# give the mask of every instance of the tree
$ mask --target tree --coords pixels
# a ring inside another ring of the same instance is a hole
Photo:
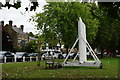
[[[44,40],[43,36],[38,33],[38,34],[35,35],[37,39],[34,41],[38,43],[37,44],[36,47],[37,45],[36,51],[38,54],[38,59],[37,66],[40,66],[40,61],[42,52],[41,51],[41,47],[44,42]]]
[[[31,32],[29,32],[28,35],[32,37],[34,37],[34,34]]]
[[[14,0],[12,5],[10,2],[10,0],[6,0],[6,3],[4,5],[1,1],[0,4],[0,9],[2,9],[2,7],[8,7],[9,10],[11,6],[12,7],[16,9],[20,8],[21,6],[22,1],[21,0],[17,0],[15,3],[15,0]],[[38,6],[39,5],[37,0],[30,0],[28,1],[32,4],[30,6],[26,7],[25,8],[26,11],[30,10],[31,11],[35,10],[33,11],[35,11]]]
[[[95,38],[98,26],[99,23],[97,19],[92,17],[92,15],[90,11],[90,8],[86,5],[88,4],[76,2],[74,3],[75,2],[69,3],[64,3],[62,2],[58,3],[54,3],[50,2],[52,3],[48,3],[48,5],[45,5],[43,10],[45,11],[43,13],[39,13],[32,17],[31,20],[32,20],[38,24],[36,25],[39,30],[42,30],[42,34],[45,34],[46,35],[48,31],[52,31],[54,34],[53,36],[56,38],[57,37],[61,39],[64,43],[64,44],[67,49],[71,47],[76,39],[77,35],[78,21],[79,17],[81,17],[82,18],[84,23],[86,24],[87,30],[87,38],[90,43],[92,43]],[[49,37],[48,35],[47,40]]]
[[[102,52],[101,57],[103,57],[103,49],[107,49],[112,51],[110,52],[114,53],[115,50],[118,49],[120,34],[119,36],[120,27],[119,29],[120,21],[120,17],[119,12],[120,14],[120,8],[119,10],[120,5],[119,5],[120,3],[116,2],[111,2],[107,3],[101,3],[97,4],[99,5],[99,16],[98,14],[97,18],[100,22],[100,28],[99,26],[98,31],[95,42],[97,46],[101,49]]]
[[[25,47],[25,51],[29,53],[36,52],[37,47],[37,43],[34,41],[30,41],[32,42],[27,43]]]

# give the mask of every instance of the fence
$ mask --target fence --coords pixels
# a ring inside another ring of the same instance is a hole
[[[12,57],[8,57],[4,56],[2,60],[3,63],[12,62],[20,62],[33,61],[38,61],[38,56],[34,57],[30,56],[31,57],[26,57],[24,56],[20,58],[15,57],[17,56]]]

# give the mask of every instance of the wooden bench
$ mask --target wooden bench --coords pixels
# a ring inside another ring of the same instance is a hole
[[[60,64],[58,59],[53,59],[55,58],[51,56],[49,57],[45,57],[45,66],[46,70],[48,67],[53,69],[58,68],[58,67]],[[47,67],[47,65],[48,65],[48,66]]]

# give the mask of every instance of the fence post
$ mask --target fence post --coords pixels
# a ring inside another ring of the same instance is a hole
[[[30,56],[30,61],[32,61],[32,56]]]
[[[18,61],[16,60],[16,56],[14,56],[14,62]]]
[[[25,62],[25,56],[23,56],[23,62]]]
[[[43,58],[41,56],[41,61],[43,61]]]
[[[6,63],[6,59],[7,59],[5,55],[4,59],[4,63]]]
[[[38,56],[36,56],[36,61],[38,61]]]

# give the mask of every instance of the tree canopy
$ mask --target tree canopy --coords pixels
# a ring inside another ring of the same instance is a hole
[[[120,32],[120,26],[119,28],[120,24],[120,4],[119,2],[115,2],[101,3],[102,2],[98,3],[98,7],[99,5],[98,9],[99,9],[97,14],[99,14],[99,15],[95,17],[99,20],[100,24],[100,28],[99,26],[98,31],[96,38],[94,42],[96,46],[97,47],[101,49],[102,52],[104,48],[105,49],[109,50],[113,53],[115,53],[115,50],[118,50],[116,49],[120,50],[119,45],[120,47],[120,35],[119,30]]]
[[[22,1],[20,0],[15,0],[17,1],[13,0],[13,4],[10,3],[10,0],[6,0],[5,4],[4,5],[1,1],[0,4],[0,9],[2,9],[2,7],[7,7],[9,10],[11,6],[12,7],[16,9],[20,8],[21,6]],[[30,6],[26,7],[25,8],[26,11],[30,10],[31,11],[35,11],[38,6],[39,5],[37,0],[30,0],[28,1],[32,4]]]
[[[115,49],[113,50],[117,49],[119,42],[118,44],[120,36],[119,33],[120,29],[119,24],[120,26],[120,5],[119,5],[120,3],[116,2],[110,2],[108,3],[99,3],[100,15],[98,18],[100,22],[100,26],[97,36],[97,40],[95,40],[99,42],[97,43],[101,48],[108,49],[113,49],[111,50]]]
[[[54,34],[55,39],[59,38],[64,42],[65,46],[65,47],[70,48],[73,44],[77,36],[78,20],[79,17],[81,17],[83,21],[86,25],[87,31],[87,37],[88,41],[92,43],[92,42],[95,38],[97,31],[97,29],[99,25],[99,21],[95,18],[93,18],[92,14],[89,7],[88,8],[88,4],[76,2],[68,3],[61,2],[57,3],[53,2],[52,2],[48,3],[48,4],[44,6],[44,12],[42,13],[38,13],[34,16],[31,19],[38,24],[36,25],[38,29],[42,30],[42,33],[46,35],[47,36],[49,36],[45,38],[46,40],[50,37],[51,33]]]

